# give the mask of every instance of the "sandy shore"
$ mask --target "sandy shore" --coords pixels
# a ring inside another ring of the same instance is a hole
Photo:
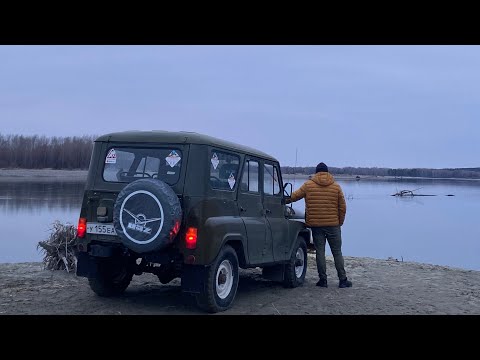
[[[261,278],[259,269],[241,271],[239,287],[234,305],[231,309],[221,314],[319,315],[326,314],[480,314],[480,272],[425,264],[366,258],[345,257],[345,263],[348,276],[353,282],[353,288],[339,289],[332,258],[327,256],[327,271],[329,275],[329,288],[320,288],[315,286],[317,278],[314,255],[309,253],[309,262],[305,285],[294,289],[285,289],[280,284]],[[99,298],[91,291],[85,278],[80,278],[62,271],[45,271],[39,263],[22,263],[18,264],[0,264],[0,314],[202,314],[189,297],[182,295],[178,278],[164,286],[151,274],[136,276],[123,296],[115,298]]]

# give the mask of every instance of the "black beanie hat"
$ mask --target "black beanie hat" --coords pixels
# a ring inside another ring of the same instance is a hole
[[[322,162],[320,163],[316,166],[316,170],[317,174],[319,172],[328,172],[328,168],[326,164]]]

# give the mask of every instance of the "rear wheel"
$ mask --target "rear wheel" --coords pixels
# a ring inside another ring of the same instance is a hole
[[[293,250],[289,263],[285,267],[284,286],[292,288],[302,285],[304,281],[306,273],[307,265],[307,247],[305,241],[302,237],[298,237],[296,245]]]
[[[123,293],[131,282],[134,273],[130,270],[125,261],[116,261],[112,259],[97,259],[97,277],[88,279],[90,287],[97,295],[104,297],[115,296]]]
[[[230,246],[226,245],[221,250],[214,263],[206,272],[206,288],[205,292],[196,296],[197,303],[200,308],[206,311],[213,313],[226,310],[232,306],[238,288],[239,276],[239,271],[238,258],[234,249]]]

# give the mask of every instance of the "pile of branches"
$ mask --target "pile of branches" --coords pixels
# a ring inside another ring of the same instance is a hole
[[[77,259],[74,253],[74,248],[77,230],[75,226],[68,223],[64,224],[57,220],[52,225],[51,232],[48,239],[45,241],[40,241],[37,246],[37,250],[43,251],[43,263],[46,270],[65,270],[68,272],[75,271],[77,262]]]

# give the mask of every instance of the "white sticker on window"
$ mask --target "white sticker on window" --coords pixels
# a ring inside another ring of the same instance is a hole
[[[229,183],[231,189],[233,189],[234,186],[236,181],[233,173],[231,173],[228,179],[228,183]]]
[[[174,167],[181,159],[181,158],[175,150],[172,150],[172,151],[165,159],[170,166],[170,167]]]
[[[217,167],[219,163],[219,161],[218,157],[216,153],[213,153],[211,160],[211,162],[215,170],[216,170]]]
[[[105,163],[110,164],[115,164],[116,162],[116,153],[114,149],[112,148],[108,153],[105,160]]]

